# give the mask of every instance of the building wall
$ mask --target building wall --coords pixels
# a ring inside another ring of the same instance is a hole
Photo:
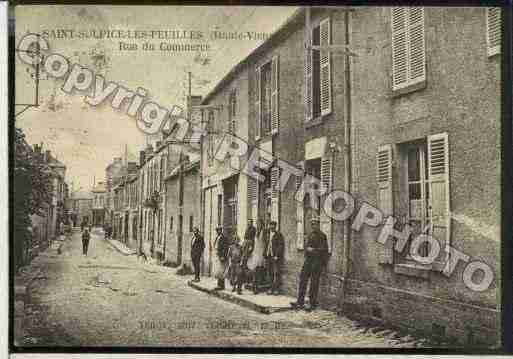
[[[500,296],[497,290],[500,270],[499,244],[500,166],[500,56],[488,57],[486,49],[486,21],[485,8],[425,8],[427,86],[423,89],[395,97],[391,90],[391,59],[390,8],[365,8],[353,13],[351,39],[357,52],[363,54],[352,61],[353,105],[353,124],[355,129],[357,178],[355,179],[359,195],[370,204],[376,205],[376,158],[377,146],[388,143],[396,144],[447,131],[449,140],[450,210],[454,217],[452,221],[451,245],[476,260],[480,260],[492,266],[497,280],[488,290],[480,293],[469,290],[462,281],[463,265],[459,265],[449,279],[437,272],[431,272],[428,279],[394,274],[394,265],[381,265],[377,262],[376,231],[363,230],[353,238],[353,275],[357,280],[408,290],[416,294],[452,300],[462,305],[475,305],[478,313],[488,313],[488,330],[499,325],[489,317],[496,317]],[[390,301],[382,311],[388,317],[400,317],[394,311],[405,302],[399,299],[396,306],[390,306],[397,297],[388,293],[386,298]],[[463,321],[446,319],[444,325],[468,334],[466,327],[472,325]],[[399,211],[404,205],[401,201],[399,181],[394,181],[394,208]],[[378,293],[366,290],[365,295],[375,303],[386,302]],[[474,321],[482,329],[487,325]],[[396,169],[393,176],[399,176]]]
[[[192,234],[191,229],[195,227],[200,228],[200,223],[201,219],[200,212],[200,194],[198,190],[200,187],[200,177],[198,168],[188,170],[184,175],[183,184],[184,197],[183,210],[182,209],[184,223],[183,228],[182,253],[183,263],[185,263],[192,269],[192,263],[190,255],[191,249]],[[191,215],[193,219],[193,225],[190,229],[190,219]]]
[[[166,248],[165,257],[167,261],[178,263],[179,255],[179,245],[178,241],[179,235],[178,228],[179,230],[179,216],[181,212],[179,202],[179,176],[174,176],[166,181],[166,210],[168,225],[167,223]],[[171,229],[171,222],[172,221],[173,226]]]

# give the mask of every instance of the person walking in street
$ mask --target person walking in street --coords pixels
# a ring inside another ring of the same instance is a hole
[[[236,233],[234,234],[233,239],[228,251],[229,266],[228,273],[229,279],[232,286],[232,292],[237,291],[238,294],[242,294],[242,284],[243,280],[242,269],[242,248],[240,244],[240,240]]]
[[[87,256],[88,249],[90,238],[90,233],[88,228],[86,227],[85,227],[83,232],[82,233],[83,255]]]
[[[201,260],[205,246],[204,238],[200,233],[198,228],[196,226],[193,230],[191,249],[191,259],[194,269],[194,274],[195,276],[193,282],[200,282],[200,266]]]
[[[215,290],[225,290],[225,275],[227,264],[227,259],[229,244],[228,238],[224,236],[222,226],[218,226],[216,229],[217,235],[214,243],[214,247],[216,250],[216,262],[214,266],[215,270],[215,276],[217,279],[217,286]]]
[[[297,302],[292,302],[291,304],[293,308],[300,309],[304,309],[304,300],[308,281],[310,281],[310,288],[309,295],[310,307],[306,310],[310,311],[316,309],[318,305],[318,293],[320,281],[320,276],[329,258],[329,249],[326,235],[320,230],[319,217],[313,217],[311,220],[312,231],[308,234],[305,251],[305,260],[302,269],[300,273],[298,295]]]
[[[272,295],[279,294],[281,283],[281,269],[284,257],[285,243],[283,236],[277,229],[277,221],[271,221],[270,223],[269,244],[268,244],[266,256],[270,275],[271,282],[271,286],[268,292],[268,294]]]

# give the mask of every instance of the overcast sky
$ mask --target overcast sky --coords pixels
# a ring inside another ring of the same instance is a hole
[[[136,160],[138,152],[146,144],[147,138],[137,128],[134,120],[123,111],[115,111],[107,104],[100,107],[93,107],[83,102],[83,94],[68,95],[60,90],[61,82],[43,77],[40,83],[40,108],[31,108],[16,118],[16,124],[24,130],[30,144],[44,142],[44,147],[51,150],[67,167],[67,182],[74,182],[74,189],[90,189],[94,180],[104,180],[106,167],[117,156],[123,156],[125,145],[128,145],[129,159]],[[107,80],[116,82],[132,90],[141,87],[147,89],[152,100],[164,106],[180,105],[184,103],[187,87],[187,70],[193,73],[192,94],[205,95],[230,69],[253,49],[261,44],[263,40],[188,40],[189,43],[209,43],[211,50],[202,54],[201,59],[209,58],[207,65],[195,60],[197,53],[159,51],[160,42],[181,42],[177,40],[151,40],[157,47],[156,51],[145,51],[141,49],[144,40],[121,40],[137,44],[138,51],[120,51],[118,39],[75,39],[49,39],[52,51],[66,56],[105,75]],[[98,6],[17,6],[16,11],[16,39],[27,32],[36,32],[73,29],[76,35],[80,31],[113,29],[128,30],[179,30],[200,31],[207,37],[214,30],[225,32],[260,32],[271,33],[295,11],[295,7],[210,7]],[[31,103],[34,97],[34,84],[26,65],[16,61],[16,103]],[[105,53],[107,66],[100,68],[93,66],[93,53]]]

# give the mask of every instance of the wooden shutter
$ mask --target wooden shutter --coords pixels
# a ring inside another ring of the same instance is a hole
[[[392,174],[392,146],[388,144],[379,147],[377,155],[377,181],[378,187],[377,204],[382,213],[384,218],[389,215],[393,215]]]
[[[392,18],[391,22],[392,26],[392,56],[393,88],[394,90],[405,86],[408,82],[407,57],[407,36],[406,13],[406,8],[400,7],[394,7],[392,10]]]
[[[279,57],[275,56],[272,60],[271,67],[271,133],[274,134],[278,133],[279,127]]]
[[[257,225],[258,213],[258,180],[257,180],[253,178],[248,178],[248,195],[249,213],[248,218],[254,219],[253,220],[253,222],[255,226]]]
[[[445,246],[450,244],[450,218],[449,214],[450,208],[449,183],[449,150],[448,137],[447,133],[433,135],[428,137],[428,172],[430,189],[429,194],[429,205],[428,209],[431,220],[432,230],[432,235],[441,242],[445,242]]]
[[[331,88],[331,71],[330,50],[320,50],[320,97],[321,115],[325,115],[331,113],[332,109]],[[320,22],[320,44],[321,48],[324,46],[329,46],[331,43],[331,23],[329,18]]]
[[[418,82],[425,81],[426,77],[425,64],[425,50],[424,17],[424,12],[423,8],[417,7],[408,8],[408,36],[409,40],[408,44],[409,50],[409,79],[410,85]]]
[[[305,69],[305,96],[304,100],[305,112],[305,120],[308,121],[312,119],[312,93],[313,89],[312,82],[312,52],[311,47],[312,41],[311,30],[308,34],[306,41],[307,41],[306,45],[305,61],[304,65]]]
[[[332,174],[333,170],[332,161],[331,157],[322,157],[321,160],[321,184],[322,188],[325,192],[324,199],[331,192],[332,188]],[[320,207],[320,228],[323,233],[327,236],[329,249],[331,254],[332,248],[332,220],[326,213],[323,207],[324,201],[319,201]]]
[[[500,53],[501,37],[501,8],[497,7],[492,8],[486,8],[486,32],[487,48],[487,52],[488,56],[492,56]]]
[[[280,224],[279,219],[279,208],[280,194],[279,189],[280,171],[280,167],[272,167],[271,170],[271,220],[277,221],[277,227],[278,229]]]
[[[255,89],[255,100],[256,120],[256,137],[258,140],[261,136],[261,71],[260,67],[257,67],[255,75],[255,80],[256,84]]]
[[[413,7],[409,8],[403,7],[394,7],[392,10],[392,18],[391,22],[392,28],[392,68],[393,90],[397,90],[426,80],[425,57],[425,38],[424,9],[419,7]]]
[[[297,211],[296,214],[297,237],[296,238],[296,249],[300,250],[304,250],[304,203],[297,201],[296,204]],[[304,178],[304,174],[296,177],[296,192],[301,186],[302,182]],[[304,164],[300,163],[298,167],[304,168]]]
[[[377,202],[378,208],[383,214],[383,221],[388,216],[393,214],[393,199],[392,176],[392,145],[388,144],[379,147],[377,157],[377,172],[378,194]],[[389,240],[384,245],[378,244],[377,250],[378,260],[380,264],[393,264],[393,248],[394,242]]]

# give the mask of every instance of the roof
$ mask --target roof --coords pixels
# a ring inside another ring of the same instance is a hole
[[[301,23],[304,17],[305,9],[304,7],[300,7],[274,32],[270,36],[269,38],[251,52],[228,72],[216,85],[204,98],[201,102],[202,105],[208,104],[212,97],[234,78],[253,58],[262,53],[277,42],[281,36],[287,33],[290,28]]]

